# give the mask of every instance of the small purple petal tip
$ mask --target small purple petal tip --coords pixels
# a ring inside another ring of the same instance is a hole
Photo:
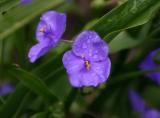
[[[42,56],[50,50],[51,46],[47,44],[49,44],[49,42],[42,42],[44,43],[39,43],[33,46],[30,50],[28,54],[28,56],[30,60],[31,63],[35,62],[38,58]]]
[[[23,6],[27,5],[31,2],[33,1],[31,0],[20,0],[20,4]]]
[[[9,83],[5,83],[1,85],[0,86],[0,96],[2,96],[10,93],[14,91],[14,89],[13,85],[12,85]]]

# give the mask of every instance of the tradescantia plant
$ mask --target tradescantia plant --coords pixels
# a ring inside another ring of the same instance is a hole
[[[159,107],[160,109],[159,98],[160,91],[159,84],[160,66],[159,62],[160,58],[159,54],[160,20],[160,1],[156,0],[92,0],[94,1],[82,0],[75,1],[69,0],[2,0],[0,3],[0,90],[0,118],[80,118],[110,118],[114,117],[121,118],[159,118]]]

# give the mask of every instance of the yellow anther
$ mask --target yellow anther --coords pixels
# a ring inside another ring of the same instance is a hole
[[[40,32],[44,32],[44,28],[40,28],[39,31]]]
[[[90,69],[90,65],[89,61],[85,61],[85,65],[88,70]]]

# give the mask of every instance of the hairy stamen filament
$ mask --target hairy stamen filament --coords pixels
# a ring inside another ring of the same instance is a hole
[[[85,57],[83,53],[81,56],[83,60],[84,58]]]

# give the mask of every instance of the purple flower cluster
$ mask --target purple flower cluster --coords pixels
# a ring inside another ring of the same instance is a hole
[[[134,112],[136,112],[140,113],[143,118],[160,118],[160,111],[157,110],[153,108],[148,107],[145,103],[141,97],[142,96],[139,96],[137,92],[132,89],[130,89],[129,92],[129,96],[131,104],[132,107]]]
[[[84,31],[77,37],[73,45],[72,50],[69,51],[64,54],[63,58],[63,62],[64,66],[66,69],[69,76],[69,78],[71,85],[75,87],[90,86],[96,86],[101,83],[102,83],[107,80],[108,77],[110,72],[111,64],[110,60],[108,57],[108,47],[106,43],[102,40],[101,39],[96,32],[92,31]]]
[[[157,49],[153,51],[148,55],[147,56],[142,62],[139,67],[141,70],[148,70],[156,68],[160,68],[160,63],[156,62],[155,59],[157,55],[160,55],[160,48]],[[158,84],[160,85],[160,72],[152,72],[154,73],[150,73],[146,74],[146,78],[147,77],[154,81]]]
[[[111,63],[109,58],[108,57],[108,46],[99,36],[96,32],[92,31],[84,31],[78,36],[74,42],[72,49],[64,54],[63,61],[64,66],[66,69],[69,76],[69,78],[71,85],[75,87],[90,86],[96,86],[100,84],[101,83],[106,81],[110,73]],[[42,56],[46,53],[52,48],[56,46],[60,40],[62,35],[64,32],[66,24],[66,15],[62,13],[60,13],[53,11],[48,11],[41,16],[36,32],[36,36],[38,40],[38,44],[34,45],[30,50],[28,56],[30,60],[31,63],[35,62],[38,58]]]

